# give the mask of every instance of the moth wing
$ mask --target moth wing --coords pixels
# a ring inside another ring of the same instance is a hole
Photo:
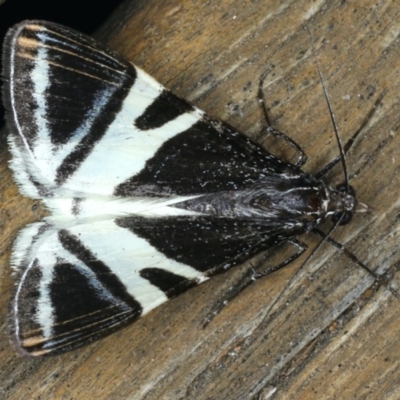
[[[56,228],[44,223],[29,225],[20,235],[16,244],[17,254],[26,254],[19,259],[14,260],[20,275],[11,309],[11,320],[17,345],[24,353],[35,356],[61,353],[105,336],[135,320],[166,301],[191,287],[207,280],[210,275],[243,261],[261,250],[271,241],[270,232],[254,221],[238,227],[234,221],[227,219],[214,222],[205,217],[191,218],[187,217],[155,219],[130,217],[120,219],[82,224],[63,229]],[[28,245],[28,252],[22,251]]]
[[[225,124],[211,119],[198,109],[171,93],[144,72],[113,52],[103,47],[90,38],[67,28],[49,22],[27,21],[16,26],[8,33],[5,43],[5,64],[3,74],[9,82],[5,89],[5,102],[11,128],[10,143],[13,154],[12,168],[24,194],[34,198],[57,197],[86,197],[91,194],[110,196],[158,196],[193,195],[219,190],[239,189],[274,172],[281,173],[291,168],[288,164],[271,163],[272,156],[245,136]]]

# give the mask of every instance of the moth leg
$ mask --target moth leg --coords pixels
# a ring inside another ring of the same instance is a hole
[[[382,275],[377,274],[376,272],[372,270],[366,265],[357,258],[355,254],[354,254],[343,245],[333,239],[317,228],[314,228],[310,231],[323,239],[334,247],[341,253],[347,256],[349,260],[363,269],[374,278],[376,283],[380,286],[384,287],[388,290],[400,301],[400,295],[398,291],[390,285],[390,282]]]
[[[266,107],[264,93],[262,89],[267,73],[266,71],[261,77],[259,82],[258,93],[258,100],[261,106],[266,123],[267,127],[265,129],[266,133],[274,135],[276,137],[281,138],[291,146],[298,154],[298,159],[294,166],[301,167],[307,161],[307,157],[305,153],[301,147],[295,141],[285,134],[279,131],[272,127],[268,114],[267,108]]]
[[[285,260],[277,265],[270,267],[265,270],[261,272],[256,271],[253,267],[253,274],[252,279],[255,280],[259,279],[265,276],[269,275],[278,270],[285,267],[290,264],[303,254],[307,249],[307,245],[301,242],[296,239],[292,238],[287,240],[286,242],[297,248],[297,252],[289,257]]]
[[[289,257],[285,260],[277,265],[270,267],[263,271],[260,272],[256,270],[266,260],[263,256],[256,267],[251,266],[242,276],[237,279],[236,284],[231,287],[228,292],[224,294],[222,300],[219,301],[212,307],[203,321],[202,326],[205,327],[219,314],[224,307],[245,289],[257,280],[274,272],[288,265],[302,255],[307,248],[307,245],[301,242],[293,238],[285,241],[297,248],[297,252]]]

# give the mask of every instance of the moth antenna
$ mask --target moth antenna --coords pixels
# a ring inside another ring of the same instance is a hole
[[[313,53],[315,58],[318,72],[322,86],[324,94],[325,99],[328,107],[330,116],[334,130],[336,139],[339,149],[341,162],[342,162],[344,178],[347,191],[349,190],[349,185],[348,172],[345,155],[344,149],[342,143],[338,130],[338,126],[335,115],[330,102],[328,93],[323,76],[322,75],[318,58],[316,52],[312,35],[310,29],[306,24],[305,28],[309,34]]]
[[[349,191],[349,180],[346,159],[346,154],[360,133],[364,128],[375,113],[377,107],[381,102],[387,90],[383,91],[378,98],[362,123],[355,133],[347,142],[345,146],[343,146],[339,133],[337,121],[329,99],[328,91],[322,74],[318,58],[316,52],[312,35],[308,26],[306,24],[305,28],[309,34],[313,53],[315,58],[318,72],[322,86],[325,98],[334,130],[339,150],[340,155],[333,160],[314,176],[318,179],[340,161],[343,167],[343,172],[347,191]],[[328,233],[326,234],[317,228],[313,228],[312,232],[322,238],[292,278],[296,276],[305,263],[311,258],[318,248],[326,241],[344,254],[353,262],[370,274],[379,284],[385,287],[400,301],[400,294],[393,288],[386,283],[379,275],[364,264],[351,252],[338,242],[331,238],[331,234],[340,223],[340,218],[330,229]],[[368,212],[370,207],[360,202],[355,212]]]
[[[356,139],[366,126],[373,117],[378,107],[381,103],[383,98],[387,92],[386,88],[379,96],[371,108],[361,124],[354,134],[348,140],[344,146],[344,152],[346,155],[353,145]],[[335,166],[336,166],[339,161],[340,163],[341,157],[337,156],[327,164],[317,173],[313,176],[317,179],[320,179]]]
[[[350,191],[347,166],[346,162],[345,153],[350,149],[356,138],[374,113],[377,103],[381,101],[383,93],[379,98],[372,109],[368,114],[362,125],[350,139],[346,144],[344,148],[339,135],[337,122],[330,102],[328,93],[318,60],[312,36],[308,26],[305,26],[310,37],[313,52],[316,62],[318,72],[334,130],[336,139],[339,147],[339,151],[340,155],[333,160],[317,174],[318,178],[327,172],[341,160],[343,167],[346,191]],[[382,283],[382,279],[375,273],[362,263],[354,254],[349,251],[342,245],[331,239],[331,235],[340,224],[344,217],[343,212],[339,219],[335,221],[326,234],[321,231],[316,229],[311,230],[321,238],[321,239],[311,251],[290,279],[284,288],[270,306],[265,318],[269,317],[273,308],[289,289],[296,278],[304,267],[321,247],[326,242],[332,245],[342,253],[346,254],[350,259],[365,270],[369,272],[378,282]],[[262,88],[266,73],[264,73],[260,80],[258,94],[259,101],[261,105],[267,126],[268,131],[273,129],[270,122],[263,95]],[[252,280],[256,280],[271,273],[280,268],[273,269],[273,271],[268,270],[264,272],[258,272],[252,267],[253,273]],[[360,211],[366,212],[369,208],[362,203],[359,203]],[[393,289],[389,287],[389,290],[393,293]],[[395,296],[400,298],[396,291]],[[211,321],[207,319],[207,324]],[[247,282],[246,288],[249,284]]]

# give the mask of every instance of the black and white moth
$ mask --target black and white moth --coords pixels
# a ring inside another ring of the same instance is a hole
[[[52,214],[44,220],[26,227],[18,235],[13,250],[12,265],[18,276],[15,295],[10,308],[10,318],[16,343],[23,353],[34,356],[62,353],[104,336],[135,320],[174,296],[220,272],[245,261],[264,250],[309,231],[329,216],[351,215],[357,205],[354,193],[332,188],[294,165],[275,156],[230,126],[214,119],[166,89],[143,71],[84,35],[53,23],[37,21],[25,21],[12,28],[6,36],[4,50],[4,98],[10,131],[11,167],[21,191],[26,196],[43,201]]]

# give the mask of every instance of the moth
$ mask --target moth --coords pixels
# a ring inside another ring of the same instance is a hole
[[[286,242],[299,246],[295,237],[312,229],[329,216],[339,220],[354,213],[357,202],[354,193],[341,187],[335,189],[300,169],[301,163],[293,164],[275,156],[243,134],[225,123],[211,118],[202,111],[170,92],[139,68],[92,39],[63,26],[44,21],[24,21],[11,29],[6,36],[4,48],[4,99],[10,133],[8,139],[12,155],[10,166],[23,196],[42,200],[51,214],[40,222],[29,225],[20,232],[14,244],[11,263],[17,277],[15,294],[10,307],[10,317],[14,339],[20,351],[31,356],[60,354],[102,337],[132,322],[173,297],[275,245]]]

